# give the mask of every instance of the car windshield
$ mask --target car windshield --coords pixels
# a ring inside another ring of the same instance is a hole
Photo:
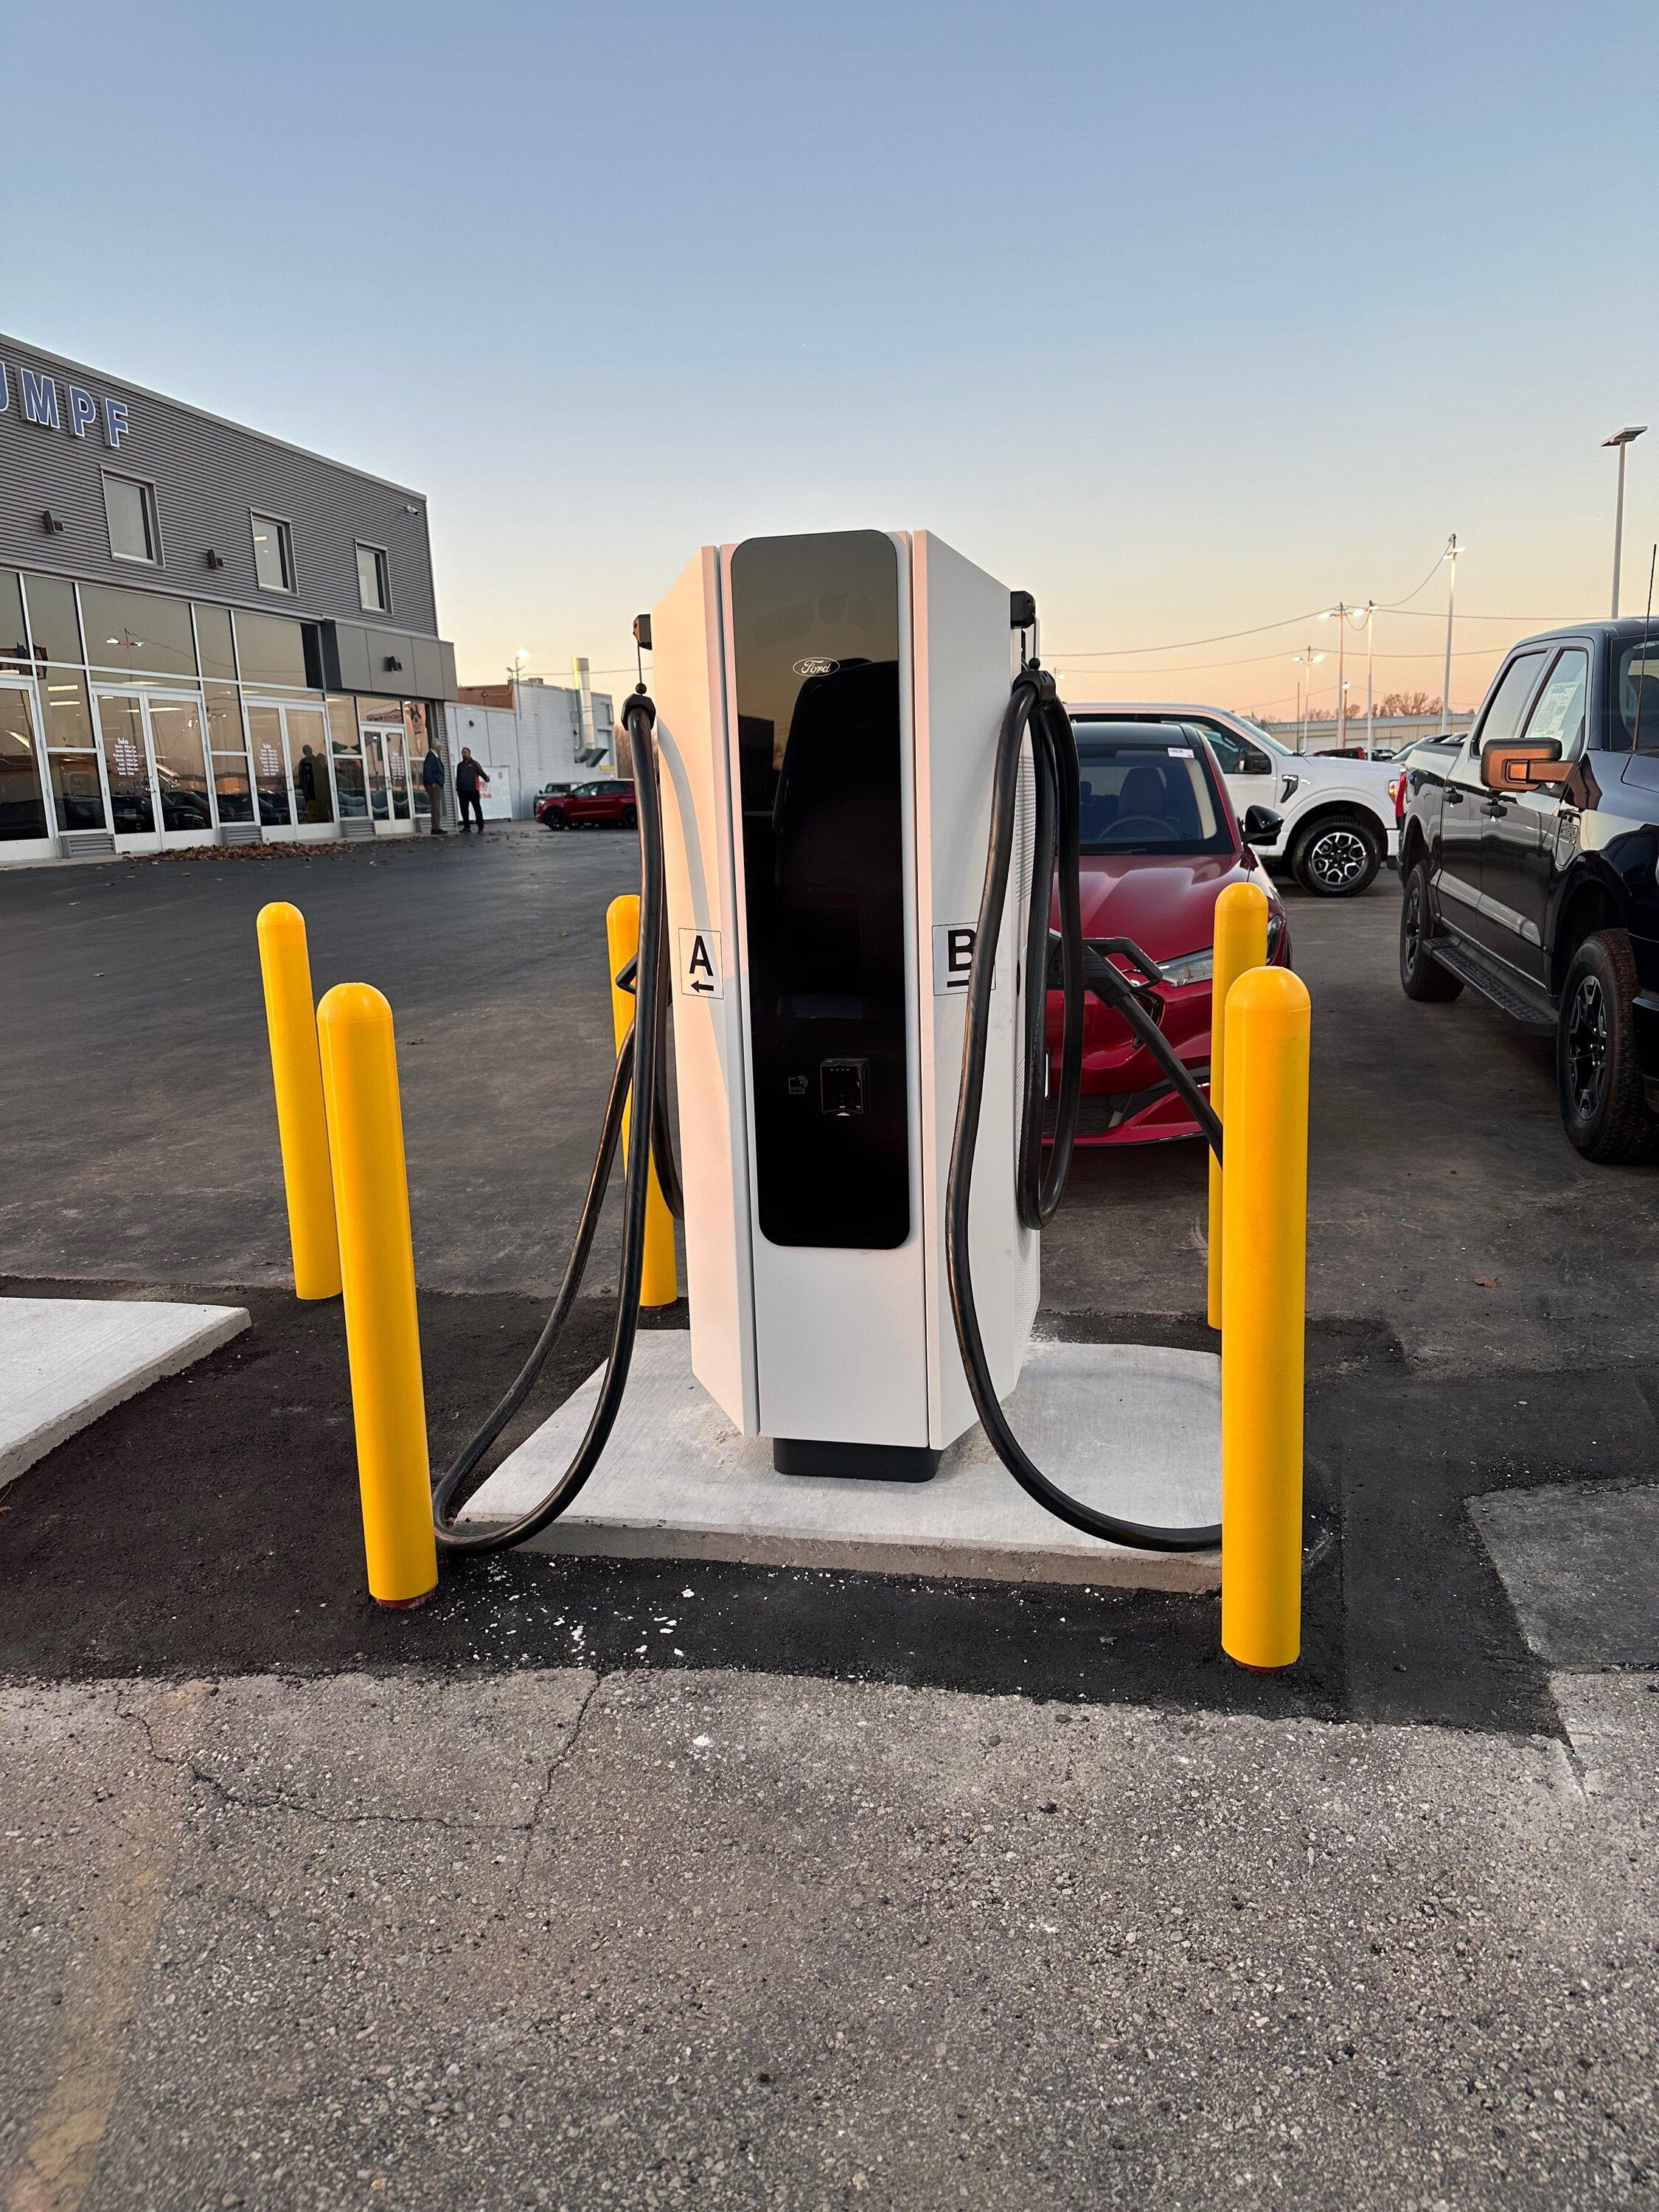
[[[1292,750],[1252,716],[1236,713],[1232,717],[1264,745],[1275,752],[1289,757],[1292,757]]]
[[[1232,838],[1200,744],[1177,728],[1077,723],[1081,786],[1081,850],[1085,854],[1225,854],[1234,849]]]

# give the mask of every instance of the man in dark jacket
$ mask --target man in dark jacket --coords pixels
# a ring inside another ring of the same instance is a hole
[[[479,763],[475,761],[469,748],[464,746],[460,761],[456,769],[456,785],[460,830],[465,832],[468,827],[468,813],[471,810],[481,835],[483,829],[480,788],[488,789],[490,779]]]
[[[447,773],[432,734],[428,732],[428,750],[422,764],[422,782],[428,804],[431,835],[437,836],[446,834],[441,824],[441,801]]]

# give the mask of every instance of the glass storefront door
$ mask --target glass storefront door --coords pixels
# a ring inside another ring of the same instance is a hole
[[[200,699],[189,693],[94,691],[100,745],[111,805],[110,821],[118,850],[157,850],[165,843],[207,843],[215,834]]]
[[[386,824],[389,817],[384,736],[381,730],[365,725],[361,731],[370,811],[377,827]]]
[[[144,708],[149,723],[152,763],[163,836],[198,835],[202,841],[212,837],[214,820],[209,791],[201,702],[197,697],[146,695]]]
[[[291,705],[284,708],[288,755],[298,822],[301,827],[319,835],[332,835],[335,814],[328,765],[329,749],[326,716],[320,708]]]
[[[395,820],[406,823],[411,819],[410,783],[405,734],[401,727],[386,732],[386,744],[392,813]]]
[[[41,776],[40,724],[33,686],[26,681],[13,682],[0,678],[0,841],[6,860],[51,856],[55,849],[52,841],[52,825]]]
[[[414,827],[410,773],[405,728],[401,720],[395,723],[363,721],[361,728],[371,805],[377,830],[389,833],[403,833]]]
[[[249,751],[254,781],[258,819],[265,831],[290,827],[294,818],[286,762],[281,707],[249,702],[245,708]]]
[[[248,700],[245,708],[249,757],[258,799],[258,821],[266,836],[290,833],[301,841],[318,841],[334,835],[335,800],[331,779],[327,720],[322,708],[303,702]]]

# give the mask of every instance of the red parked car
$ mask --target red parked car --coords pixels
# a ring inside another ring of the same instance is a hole
[[[568,787],[538,797],[534,809],[536,817],[547,829],[559,830],[579,827],[609,826],[632,829],[637,823],[635,785],[631,780],[607,778]]]
[[[1221,890],[1232,882],[1255,882],[1268,898],[1268,961],[1288,966],[1291,952],[1285,913],[1279,894],[1239,829],[1221,775],[1201,733],[1185,726],[1074,719],[1081,770],[1082,927],[1088,939],[1129,938],[1162,968],[1165,981],[1146,988],[1144,1000],[1185,1066],[1205,1085],[1209,1073],[1214,905]],[[1122,1018],[1090,996],[1086,998],[1079,1143],[1142,1144],[1200,1135],[1198,1125],[1154,1060]],[[1058,1087],[1062,1008],[1059,992],[1049,993],[1050,1093]],[[1269,809],[1249,809],[1246,829]],[[1263,820],[1253,825],[1265,840],[1271,830]]]

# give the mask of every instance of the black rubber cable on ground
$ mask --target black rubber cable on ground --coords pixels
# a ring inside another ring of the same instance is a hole
[[[1185,1552],[1215,1548],[1221,1540],[1221,1527],[1158,1528],[1101,1511],[1060,1490],[1026,1454],[1003,1413],[986,1357],[971,1279],[969,1206],[985,1079],[993,979],[1012,861],[1021,759],[1029,734],[1036,784],[1036,835],[1031,860],[1024,964],[1023,1060],[1026,1075],[1016,1175],[1020,1219],[1031,1229],[1051,1214],[1069,1164],[1080,1098],[1082,988],[1122,1012],[1194,1110],[1218,1152],[1219,1126],[1207,1103],[1118,969],[1085,946],[1082,935],[1079,882],[1079,777],[1074,732],[1049,674],[1029,663],[1017,677],[1000,735],[993,784],[991,834],[969,980],[962,1075],[947,1190],[946,1268],[957,1337],[971,1394],[985,1431],[1010,1473],[1038,1504],[1082,1533],[1141,1550]],[[1060,925],[1059,952],[1065,1021],[1054,1140],[1047,1176],[1037,1175],[1030,1139],[1033,1118],[1042,1116],[1046,1041],[1049,902],[1057,860]],[[1125,949],[1155,981],[1156,967],[1126,945]]]
[[[668,975],[660,799],[654,747],[654,708],[642,685],[628,701],[624,719],[632,745],[641,849],[640,954],[633,966],[635,1021],[618,1051],[596,1158],[559,1291],[536,1344],[513,1385],[433,1489],[433,1522],[441,1548],[477,1553],[510,1547],[533,1537],[570,1507],[598,1464],[620,1408],[637,1331],[650,1167],[655,1155],[660,1184],[674,1213],[679,1212],[680,1182],[667,1133],[665,1090]],[[590,1256],[631,1092],[635,1139],[627,1164],[617,1309],[600,1391],[581,1443],[560,1480],[533,1509],[512,1522],[460,1532],[449,1517],[458,1493],[525,1401],[568,1320]]]

